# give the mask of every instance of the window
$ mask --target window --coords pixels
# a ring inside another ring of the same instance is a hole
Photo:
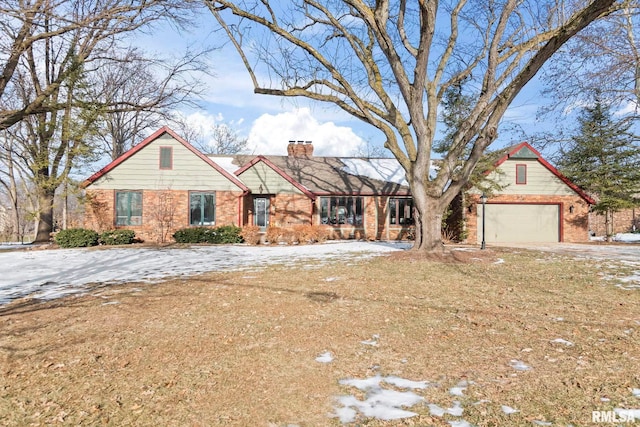
[[[172,147],[160,147],[160,156],[159,165],[161,170],[168,170],[172,169],[173,165],[172,152]]]
[[[142,225],[142,191],[120,191],[116,193],[116,225]]]
[[[517,164],[516,167],[516,184],[527,184],[527,165],[523,164]]]
[[[190,195],[190,224],[196,226],[211,225],[215,225],[215,193],[210,193],[192,192]]]
[[[413,224],[413,200],[410,198],[391,198],[389,201],[389,207],[390,225],[406,225]]]
[[[363,221],[363,202],[361,197],[324,197],[320,199],[321,222],[324,224],[331,224],[336,225],[341,224],[362,225]]]

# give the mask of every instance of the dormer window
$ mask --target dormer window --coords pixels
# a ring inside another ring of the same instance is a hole
[[[517,164],[516,167],[516,184],[520,185],[524,185],[527,184],[527,165],[525,164]]]
[[[160,151],[159,168],[162,170],[171,170],[173,167],[173,151],[172,147],[160,147]]]

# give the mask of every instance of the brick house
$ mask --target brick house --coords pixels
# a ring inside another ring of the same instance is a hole
[[[640,229],[640,207],[635,207],[633,208],[623,209],[611,214],[610,218],[613,234],[621,233],[638,232]],[[590,212],[590,217],[589,221],[590,225],[589,229],[593,236],[603,237],[607,235],[605,220],[605,215],[597,212]]]
[[[87,197],[85,226],[100,231],[116,228],[133,229],[139,238],[149,241],[168,241],[176,230],[190,226],[257,225],[263,230],[270,226],[289,227],[301,224],[321,225],[329,229],[335,237],[389,240],[406,238],[411,232],[413,221],[413,203],[403,170],[395,159],[381,158],[376,159],[314,156],[312,142],[290,141],[285,156],[248,155],[206,156],[168,128],[163,127],[83,182]],[[592,200],[548,163],[526,142],[505,151],[490,178],[498,180],[505,188],[492,196],[484,206],[486,241],[493,243],[516,241],[579,242],[588,240],[588,211]],[[480,243],[481,239],[482,209],[478,192],[473,190],[454,200],[452,222],[466,225],[467,241]]]
[[[412,223],[412,202],[402,169],[394,159],[375,159],[324,157],[313,156],[313,143],[301,141],[290,141],[286,156],[206,156],[168,128],[163,127],[83,182],[87,197],[85,226],[100,231],[116,228],[132,229],[140,239],[151,241],[168,241],[175,230],[191,226],[247,225],[253,224],[265,229],[270,225],[285,227],[301,224],[322,225],[331,229],[336,236],[345,238],[394,239],[405,237]]]
[[[524,142],[504,150],[504,154],[495,163],[495,168],[487,177],[497,182],[503,188],[488,197],[483,207],[478,190],[467,193],[465,214],[469,242],[481,242],[483,237],[482,228],[484,210],[485,239],[486,243],[518,242],[585,242],[589,240],[589,207],[594,203],[593,199],[565,177],[542,157],[529,143]]]

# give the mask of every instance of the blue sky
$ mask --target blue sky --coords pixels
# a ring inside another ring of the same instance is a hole
[[[247,137],[250,149],[255,154],[285,154],[288,140],[313,141],[316,155],[352,156],[366,151],[366,144],[380,148],[384,142],[383,134],[373,127],[352,117],[333,105],[313,102],[304,98],[285,98],[254,94],[250,78],[234,48],[228,44],[211,52],[208,59],[213,75],[200,77],[207,87],[201,104],[204,109],[182,111],[190,124],[206,134],[213,124],[226,123],[236,130],[241,137]],[[186,31],[177,31],[168,27],[164,27],[138,39],[135,44],[140,43],[144,49],[166,55],[173,52],[177,54],[188,46],[218,46],[224,42],[222,34],[212,33],[215,23],[208,10],[203,10],[201,19]],[[499,138],[491,148],[498,148],[522,141],[531,132],[538,131],[546,125],[536,122],[536,113],[540,99],[538,87],[535,82],[531,82],[511,106],[504,118],[504,123],[508,125],[501,128]],[[524,135],[506,131],[514,126],[524,131]]]

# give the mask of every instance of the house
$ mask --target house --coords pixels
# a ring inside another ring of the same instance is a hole
[[[495,164],[495,169],[489,173],[488,178],[495,181],[502,189],[489,196],[483,205],[479,191],[470,191],[467,197],[465,214],[469,242],[481,243],[483,236],[486,243],[527,242],[585,242],[589,240],[589,208],[594,202],[592,198],[565,177],[542,157],[529,143],[523,142],[505,150]]]
[[[268,226],[286,227],[307,224],[323,226],[338,238],[364,238],[374,240],[390,240],[406,238],[412,232],[413,208],[411,194],[402,169],[396,159],[382,158],[376,159],[314,156],[312,141],[289,141],[286,156],[260,155],[206,156],[168,128],[163,127],[83,182],[87,197],[85,226],[100,231],[116,228],[131,228],[142,240],[167,242],[176,230],[190,226],[257,225],[265,232]],[[483,209],[485,213],[485,240],[492,243],[519,241],[588,241],[588,212],[591,199],[563,176],[526,142],[509,149],[498,161],[490,178],[500,180],[504,188],[490,198],[483,208],[477,190],[459,198],[466,208],[455,210],[466,223],[469,242],[480,242]]]
[[[163,127],[83,182],[87,197],[85,226],[99,231],[117,228],[133,229],[139,238],[150,241],[168,241],[175,230],[191,226],[247,225],[254,224],[265,230],[267,226],[287,227],[299,224],[323,225],[341,238],[394,239],[405,237],[411,228],[413,211],[409,188],[404,178],[404,172],[394,159],[372,159],[325,157],[313,156],[313,143],[305,141],[289,141],[287,156],[206,156],[168,128]]]
[[[640,229],[640,207],[633,207],[610,213],[609,219],[612,227],[610,229],[613,235],[620,233],[637,233]],[[589,228],[592,236],[603,237],[607,236],[605,213],[590,211]]]

